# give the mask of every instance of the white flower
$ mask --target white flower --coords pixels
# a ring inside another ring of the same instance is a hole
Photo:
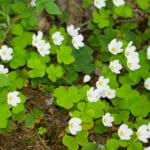
[[[150,146],[146,147],[145,146],[144,150],[150,150]]]
[[[72,43],[74,47],[74,48],[79,49],[79,48],[84,46],[83,39],[84,41],[84,38],[82,34],[81,34],[74,36],[72,39]]]
[[[125,49],[125,56],[127,57],[133,53],[134,51],[135,53],[136,48],[133,44],[132,46],[133,42],[134,41],[130,41],[126,48]]]
[[[105,0],[94,0],[94,6],[98,8],[99,9],[100,9],[106,6]]]
[[[147,59],[149,59],[150,61],[150,45],[147,49]]]
[[[114,121],[114,117],[113,116],[112,117],[110,113],[106,113],[106,114],[102,116],[102,122],[104,126],[108,127],[112,127],[112,122]]]
[[[98,101],[99,97],[100,97],[99,92],[96,88],[95,90],[94,87],[91,87],[87,92],[87,98],[89,102],[94,102]]]
[[[109,67],[111,70],[113,72],[117,74],[120,74],[120,70],[123,68],[121,64],[120,64],[118,59],[116,60],[114,60],[110,62]]]
[[[105,94],[108,99],[112,99],[116,97],[116,91],[114,89],[108,88],[110,89],[106,90]]]
[[[30,4],[32,7],[36,7],[36,0],[31,0]]]
[[[119,127],[118,131],[118,135],[121,140],[130,140],[131,138],[132,133],[133,135],[133,130],[127,127],[129,126],[125,124],[123,124]]]
[[[5,66],[1,64],[0,65],[0,74],[7,74],[8,73],[8,69],[3,67]]]
[[[150,77],[148,78],[144,81],[144,87],[148,90],[150,90]]]
[[[53,43],[56,45],[61,45],[64,39],[63,35],[61,34],[62,33],[58,31],[54,33],[53,32],[52,37]]]
[[[148,130],[148,126],[146,125],[141,125],[138,129],[136,133],[138,139],[144,143],[147,143],[148,142],[148,138],[150,138],[150,132]]]
[[[98,88],[99,92],[103,92],[107,90],[109,88],[108,84],[110,80],[108,79],[110,78],[104,78],[104,76],[100,76],[97,82],[96,83],[96,87]]]
[[[122,52],[124,50],[121,48],[123,44],[121,41],[116,41],[118,40],[114,39],[109,43],[108,47],[108,51],[115,55],[117,55],[117,54]]]
[[[32,44],[33,46],[38,47],[40,44],[43,37],[43,33],[40,31],[38,31],[37,35],[35,34],[33,34],[32,39]]]
[[[17,91],[12,91],[14,92],[9,92],[7,96],[7,100],[8,104],[9,104],[15,107],[16,105],[17,107],[17,104],[21,102],[20,96],[19,98],[18,96],[19,92]]]
[[[136,52],[131,52],[133,53],[129,53],[131,54],[127,56],[127,65],[129,69],[133,71],[139,69],[140,68],[139,61],[139,54]]]
[[[124,0],[113,0],[114,5],[118,7],[121,6],[125,4]]]
[[[79,118],[73,117],[75,118],[71,118],[68,123],[69,125],[69,127],[68,127],[70,131],[70,132],[72,135],[76,135],[76,133],[82,130],[82,125],[81,127],[82,120]]]
[[[85,83],[90,81],[91,77],[90,75],[85,75],[83,79],[84,84]]]
[[[78,30],[79,32],[80,28],[77,28],[75,29],[74,25],[70,24],[72,25],[67,26],[67,31],[69,35],[73,37],[78,35]]]
[[[0,55],[1,59],[5,61],[5,60],[8,61],[12,59],[12,55],[11,55],[13,51],[14,50],[6,45],[3,45],[0,50]]]
[[[50,50],[50,44],[45,42],[44,40],[41,40],[40,44],[38,45],[37,50],[40,54],[40,55],[44,57],[45,56],[49,54],[50,54],[49,48]]]

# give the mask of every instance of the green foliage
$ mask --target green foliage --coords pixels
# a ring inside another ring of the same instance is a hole
[[[76,60],[74,64],[76,71],[81,72],[83,72],[85,74],[89,74],[93,72],[95,68],[95,65],[92,63],[93,59],[91,55],[92,55],[92,49],[88,47],[84,47],[79,50],[81,51],[74,51],[73,54],[75,58],[75,60]]]
[[[47,131],[47,129],[41,126],[41,127],[38,128],[38,134],[41,135],[45,134]]]
[[[109,15],[110,17],[111,11],[109,10],[102,9],[98,12],[94,11],[96,12],[93,12],[93,22],[98,24],[98,27],[101,28],[108,27],[110,24]]]
[[[58,48],[57,55],[57,59],[58,63],[63,63],[67,65],[73,63],[75,60],[74,56],[72,56],[71,52],[72,54],[72,50],[71,47],[67,46],[61,46],[59,50]]]
[[[137,0],[137,3],[140,8],[144,10],[148,9],[149,5],[149,0],[145,0],[141,1],[142,0]]]
[[[27,62],[27,66],[32,69],[32,71],[31,69],[28,73],[28,76],[31,78],[39,77],[43,77],[45,74],[45,70],[46,66],[44,62],[42,60],[41,56],[40,56],[36,53],[31,53],[31,55]]]
[[[115,139],[109,139],[106,144],[108,150],[117,150],[119,147],[119,142]]]
[[[66,133],[63,138],[62,143],[70,150],[115,150],[123,148],[129,150],[141,150],[148,145],[137,140],[136,133],[139,126],[149,123],[150,104],[149,95],[149,89],[145,89],[144,81],[150,77],[150,61],[147,57],[148,40],[150,39],[150,21],[149,0],[136,0],[134,5],[129,1],[121,6],[117,6],[111,1],[106,1],[106,6],[99,9],[93,4],[93,0],[82,0],[82,6],[85,12],[84,18],[86,22],[82,21],[81,25],[76,25],[75,28],[81,27],[79,34],[84,34],[84,46],[78,50],[73,47],[72,42],[72,37],[68,33],[66,25],[71,24],[67,22],[70,18],[69,14],[66,10],[62,13],[54,0],[36,0],[36,7],[31,6],[30,0],[0,0],[0,51],[3,44],[13,49],[11,61],[4,61],[1,57],[1,64],[8,69],[8,73],[4,74],[0,69],[0,134],[12,131],[16,123],[25,123],[26,127],[31,128],[36,127],[35,124],[40,122],[43,116],[42,112],[36,108],[26,109],[26,95],[23,95],[24,87],[31,87],[36,90],[44,92],[50,92],[54,97],[54,104],[65,109],[70,117],[77,117],[82,120],[81,124],[82,130],[73,135],[68,131],[71,129],[66,126]],[[87,91],[92,87],[96,89],[95,83],[100,75],[109,78],[109,87],[115,90],[115,97],[111,99],[105,95],[105,91],[98,93],[102,94],[96,102],[89,102],[87,96]],[[139,55],[139,60],[140,68],[137,70],[130,70],[127,66],[127,59],[124,54],[125,48],[131,40],[136,47],[136,51]],[[42,41],[43,40],[50,45],[50,54],[43,57],[38,52],[38,46],[42,44],[39,42],[37,46],[33,46],[33,35],[36,35],[40,29],[43,33]],[[130,140],[126,141],[120,139],[117,133],[118,129],[121,124],[128,124],[134,132]],[[114,39],[123,42],[122,46],[123,52],[116,55],[111,54],[108,50],[110,42]],[[18,90],[19,94],[20,102],[15,106],[8,104],[8,92]],[[111,71],[109,66],[110,62],[115,59],[119,60],[123,67],[120,71],[120,74],[116,74]],[[105,126],[102,119],[103,115],[108,112],[115,118],[112,123],[112,127]],[[52,39],[52,34],[58,31],[61,33],[64,39],[61,45],[55,45]],[[50,30],[40,28],[39,19],[42,16],[46,17],[46,21],[50,21]],[[49,130],[41,125],[37,129],[38,135],[43,135]],[[83,78],[86,74],[91,75],[91,80],[83,84]],[[104,137],[104,145],[99,144]],[[93,135],[101,138],[95,140]],[[140,15],[134,14],[139,10]],[[91,17],[86,16],[90,11]]]
[[[54,66],[52,63],[48,68],[47,66],[46,72],[48,73],[48,77],[51,81],[56,82],[57,79],[62,77],[63,75],[63,69],[60,65]]]
[[[55,92],[53,93],[56,98],[57,98],[56,101],[58,105],[67,109],[68,109],[72,108],[74,103],[76,103],[80,101],[80,97],[79,92],[77,87],[72,86],[67,88],[61,86],[57,88],[53,91]]]
[[[60,15],[61,13],[60,9],[58,7],[55,3],[54,0],[46,0],[40,1],[42,0],[37,0],[36,5],[36,9],[38,13],[41,13],[43,10],[44,8],[49,14],[56,15]]]
[[[114,11],[116,14],[117,15],[123,17],[128,18],[132,17],[132,8],[128,5],[127,4],[119,7],[114,7]]]

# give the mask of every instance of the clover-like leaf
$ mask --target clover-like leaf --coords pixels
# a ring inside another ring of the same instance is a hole
[[[46,72],[48,73],[48,77],[51,81],[56,82],[57,80],[58,79],[62,77],[63,75],[63,68],[59,65],[56,66],[52,64],[50,66],[46,68]]]
[[[45,74],[45,70],[46,66],[45,63],[43,63],[40,56],[35,53],[32,53],[31,56],[27,62],[27,66],[30,68],[31,68],[33,69],[29,71],[28,74],[30,78],[43,77]]]
[[[117,15],[127,18],[132,17],[132,9],[129,5],[125,4],[126,5],[123,5],[119,7],[114,7],[114,11]]]
[[[80,48],[80,51],[74,51],[73,54],[75,56],[75,60],[77,61],[74,62],[74,66],[76,70],[76,71],[85,73],[86,74],[90,74],[94,71],[95,67],[94,63],[92,62],[93,60],[92,53],[92,49],[86,46],[82,48]]]
[[[76,103],[80,101],[80,97],[79,92],[77,87],[72,86],[67,88],[61,86],[57,88],[53,91],[55,92],[53,93],[56,98],[56,101],[58,105],[67,109],[68,109],[72,108],[74,103]]]
[[[10,67],[14,69],[19,68],[17,67],[24,66],[26,64],[27,56],[27,51],[21,47],[15,47],[14,49],[14,53],[13,58],[10,63]]]
[[[72,48],[68,46],[61,46],[59,50],[58,48],[57,55],[57,59],[58,63],[63,63],[67,65],[73,63],[75,60],[74,56],[70,53],[72,53]]]
[[[79,146],[77,142],[74,137],[66,135],[63,137],[63,144],[69,148],[71,150],[78,150]]]

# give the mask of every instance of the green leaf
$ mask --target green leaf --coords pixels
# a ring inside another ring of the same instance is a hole
[[[119,146],[119,142],[115,139],[108,139],[106,145],[108,150],[118,150]]]
[[[22,28],[21,24],[17,24],[13,25],[13,27],[11,29],[11,33],[14,35],[21,36],[23,33],[23,26]]]
[[[33,128],[34,126],[34,118],[33,114],[29,114],[26,116],[25,123],[26,127],[29,128]]]
[[[37,0],[36,5],[36,9],[38,13],[41,13],[43,11],[44,7],[45,9],[49,14],[56,15],[60,15],[61,13],[60,9],[58,7],[55,3],[54,0],[44,0],[40,1],[42,0]]]
[[[72,53],[72,48],[68,46],[61,46],[59,50],[57,52],[57,59],[58,63],[63,63],[67,65],[73,63],[75,60],[74,56],[70,53]]]
[[[17,2],[13,4],[11,4],[11,6],[15,12],[20,14],[23,13],[24,13],[25,8],[26,10],[26,5],[23,5],[25,4],[21,2]]]
[[[127,150],[143,150],[143,148],[142,143],[138,142],[134,142],[136,141],[132,142],[131,142],[127,148]]]
[[[68,147],[69,150],[78,150],[79,146],[77,142],[74,137],[66,135],[63,137],[63,144]]]
[[[0,87],[4,87],[9,85],[10,83],[7,75],[3,74],[0,74]]]
[[[75,59],[76,61],[74,62],[74,66],[76,70],[76,71],[81,72],[83,72],[85,74],[90,74],[94,71],[95,67],[95,66],[92,61],[93,61],[92,53],[92,49],[88,47],[84,46],[86,47],[80,48],[80,51],[77,51],[77,50],[73,52],[74,57],[75,55]]]
[[[51,81],[56,82],[57,80],[58,79],[62,77],[63,75],[63,69],[60,65],[56,65],[56,66],[52,64],[50,66],[46,68],[46,72],[48,73],[48,77]]]
[[[97,23],[100,29],[101,28],[108,27],[110,24],[109,15],[110,17],[111,11],[109,10],[101,9],[99,12],[95,11],[93,13],[93,19],[94,23]]]
[[[134,116],[146,117],[148,114],[150,110],[149,105],[150,107],[150,102],[148,98],[144,95],[141,95],[139,99],[139,101],[137,101],[137,102],[132,108],[131,106],[131,111]]]
[[[42,110],[41,112],[39,109],[35,108],[32,110],[32,115],[33,115],[35,119],[42,118],[43,116]]]
[[[27,58],[27,51],[21,47],[14,47],[14,53],[13,58],[10,63],[10,67],[14,69],[16,69],[21,66],[24,66],[26,64]]]
[[[17,113],[24,112],[25,111],[25,107],[24,104],[19,104],[15,107],[13,107],[12,112],[15,114],[19,114]]]
[[[55,3],[53,0],[49,1],[51,0],[48,0],[46,4],[45,2],[45,7],[46,11],[50,14],[56,15],[60,15],[61,13],[61,12],[59,8]]]
[[[132,9],[129,5],[125,4],[126,5],[123,5],[119,7],[114,7],[114,12],[118,15],[122,17],[128,18],[132,17]]]
[[[149,0],[137,0],[137,3],[140,8],[144,10],[148,9],[149,5]]]
[[[88,144],[88,131],[82,131],[78,132],[75,138],[76,141],[79,145],[84,146]]]
[[[29,71],[28,74],[30,78],[43,77],[45,74],[45,70],[46,66],[45,63],[42,62],[41,58],[42,57],[35,53],[32,53],[31,56],[27,62],[27,66],[30,68],[31,68],[33,69]]]
[[[54,90],[54,93],[53,93],[56,98],[57,98],[56,101],[58,105],[67,109],[69,109],[73,107],[73,103],[75,103],[79,102],[80,98],[80,95],[79,95],[77,87],[72,86],[67,88],[67,89],[61,86],[59,87]]]

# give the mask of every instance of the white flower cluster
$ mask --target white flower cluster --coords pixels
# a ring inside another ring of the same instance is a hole
[[[14,92],[9,92],[7,95],[7,100],[8,104],[13,106],[16,107],[19,102],[20,104],[21,100],[19,96],[18,97],[19,92],[17,91],[12,91]]]
[[[49,54],[50,54],[50,50],[49,50],[51,46],[50,45],[48,42],[46,44],[45,40],[41,39],[43,38],[43,33],[40,31],[39,30],[37,35],[33,34],[32,39],[32,45],[37,48],[37,50],[42,57],[43,55],[43,57]]]
[[[106,98],[111,99],[115,98],[116,94],[116,92],[113,88],[112,90],[108,84],[110,80],[108,79],[110,78],[104,78],[104,76],[100,76],[97,82],[96,83],[96,89],[93,88],[95,87],[91,87],[87,92],[87,98],[89,102],[94,102],[98,101],[99,98]]]
[[[78,33],[80,29],[81,28],[75,28],[74,25],[70,24],[72,25],[67,26],[67,30],[68,34],[72,37],[72,43],[74,47],[74,48],[79,49],[79,48],[84,46],[83,39],[84,41],[84,39],[83,35]]]
[[[89,82],[91,80],[91,76],[89,75],[85,75],[83,78],[83,83]]]
[[[0,56],[3,61],[10,61],[12,58],[13,49],[7,46],[8,45],[3,45],[0,50]]]
[[[31,0],[30,4],[32,7],[36,7],[36,0]]]
[[[133,71],[138,69],[140,68],[139,61],[140,61],[139,58],[139,53],[135,51],[136,49],[136,48],[133,44],[132,46],[133,42],[131,40],[125,49],[125,56],[127,59],[127,67],[131,70]],[[120,41],[115,40],[117,39],[113,39],[108,45],[108,51],[114,55],[116,55],[122,52],[123,51],[122,47],[123,43]],[[110,63],[109,67],[111,70],[113,72],[117,74],[119,74],[121,69],[123,68],[121,64],[120,64],[118,59],[115,60],[111,62]]]
[[[133,130],[128,127],[128,125],[124,124],[120,125],[120,126],[118,130],[118,135],[121,140],[130,140],[131,138],[132,133],[133,135]]]
[[[150,146],[146,147],[145,146],[144,150],[150,150]]]
[[[69,128],[68,126],[70,132],[72,135],[76,135],[77,133],[78,132],[82,130],[82,125],[81,127],[82,120],[80,118],[74,117],[75,118],[71,118],[68,123],[69,124]]]
[[[102,116],[102,122],[104,126],[108,127],[112,127],[112,122],[114,121],[114,117],[108,112],[106,114]]]
[[[54,44],[60,46],[62,43],[64,39],[63,34],[62,36],[61,32],[57,31],[56,32],[52,34],[52,39]]]
[[[8,68],[5,68],[4,65],[0,64],[0,74],[7,74],[8,72]]]
[[[150,60],[150,46],[148,46],[147,51],[147,59]]]
[[[137,137],[138,140],[144,143],[148,143],[148,139],[150,139],[150,123],[147,125],[142,125],[138,128],[136,133]],[[130,140],[133,133],[133,130],[127,127],[129,126],[125,124],[123,124],[121,125],[120,126],[118,130],[118,135],[121,140]]]
[[[131,40],[128,45],[125,49],[125,56],[127,59],[127,65],[129,69],[133,71],[139,69],[140,68],[139,61],[139,53],[135,51],[136,49],[136,48],[133,44],[132,46],[133,42]]]
[[[148,90],[150,90],[150,77],[146,79],[145,79],[144,83],[144,87]]]
[[[111,61],[109,65],[110,70],[114,73],[119,74],[120,74],[120,71],[123,67],[120,63],[118,59]]]
[[[94,0],[94,6],[98,8],[99,9],[100,9],[106,6],[106,0]],[[124,5],[125,3],[125,1],[123,0],[112,0],[113,4],[118,7]]]
[[[138,129],[136,133],[138,140],[139,140],[144,143],[148,143],[148,139],[150,139],[150,123],[147,125],[141,125]]]
[[[144,143],[148,143],[148,139],[150,139],[150,123],[147,125],[142,125],[138,128],[136,133],[137,137],[137,139]],[[121,124],[118,129],[118,135],[121,140],[130,140],[133,133],[133,130],[130,128],[129,128],[127,124]],[[112,127],[112,122],[114,121],[114,117],[109,113],[107,112],[106,114],[102,116],[102,122],[104,126],[108,127]]]

